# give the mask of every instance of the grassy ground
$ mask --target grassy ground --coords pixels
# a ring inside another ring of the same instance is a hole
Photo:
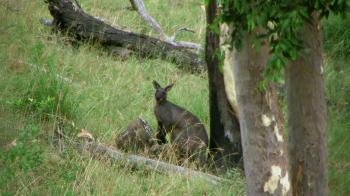
[[[350,28],[349,30],[350,21],[349,17],[345,18],[332,16],[329,19],[324,21],[325,26],[324,35],[324,45],[326,57],[326,67],[325,71],[326,75],[326,84],[328,107],[329,122],[328,127],[329,167],[329,181],[330,195],[338,196],[339,195],[350,195],[350,134],[350,50]]]
[[[232,185],[213,186],[197,179],[185,179],[175,175],[166,176],[144,170],[138,170],[122,163],[112,165],[108,162],[99,162],[66,147],[63,151],[55,148],[53,138],[54,130],[60,125],[68,135],[74,136],[82,128],[87,129],[102,142],[113,145],[115,134],[121,132],[137,117],[141,117],[149,122],[155,130],[156,122],[153,112],[154,100],[154,90],[151,81],[156,80],[163,85],[175,82],[175,86],[169,94],[169,99],[195,113],[208,128],[209,121],[208,91],[206,73],[199,75],[192,75],[178,69],[172,64],[156,59],[142,59],[132,56],[127,59],[120,59],[108,55],[96,47],[83,44],[75,48],[65,41],[64,36],[51,34],[50,28],[39,23],[40,18],[50,18],[46,5],[43,1],[14,1],[6,0],[0,2],[0,58],[2,65],[0,72],[0,167],[0,195],[244,195],[244,181],[238,172],[233,171],[226,174],[234,180]],[[200,7],[200,1],[179,1],[171,3],[155,0],[146,2],[148,9],[169,35],[173,33],[179,28],[184,26],[197,30],[195,34],[184,32],[178,39],[202,43],[204,37],[205,13]],[[156,35],[140,18],[139,14],[123,9],[130,4],[126,1],[90,1],[81,1],[82,6],[91,14],[104,19],[117,27],[152,35]],[[71,79],[73,82],[65,82],[55,74]],[[17,138],[17,148],[12,148],[10,143]],[[73,121],[78,130],[71,126]],[[191,13],[190,17],[185,14]]]
[[[185,179],[178,176],[165,176],[144,170],[138,170],[121,163],[112,165],[108,162],[102,162],[88,157],[68,148],[57,150],[54,145],[53,133],[59,124],[67,134],[73,136],[82,128],[87,129],[102,142],[113,145],[115,134],[121,132],[131,122],[138,117],[145,118],[155,130],[156,122],[153,114],[154,92],[151,81],[156,80],[163,85],[176,82],[169,95],[169,99],[191,111],[198,116],[208,129],[209,123],[208,88],[206,74],[192,75],[178,69],[174,65],[158,59],[142,59],[132,56],[126,60],[110,56],[94,46],[83,44],[75,48],[65,41],[65,36],[52,34],[49,28],[39,23],[40,18],[50,18],[46,5],[43,1],[15,0],[1,0],[0,5],[0,172],[0,195],[245,195],[245,183],[237,170],[225,174],[233,180],[231,185],[213,186],[195,179]],[[350,164],[349,143],[349,119],[350,81],[348,77],[350,70],[345,51],[347,46],[343,41],[350,39],[340,27],[345,26],[338,17],[325,21],[325,46],[327,57],[327,93],[329,105],[329,157],[330,195],[349,195]],[[204,44],[205,26],[205,13],[200,6],[202,0],[174,1],[145,0],[149,12],[160,24],[170,36],[179,28],[184,26],[194,29],[196,33],[183,32],[178,39]],[[99,0],[85,0],[80,2],[87,12],[102,19],[119,28],[155,36],[155,32],[136,13],[123,9],[129,5],[129,1]],[[17,138],[17,147],[12,149],[10,143]],[[58,78],[56,74],[73,80],[68,82]],[[72,121],[78,129],[73,128]]]

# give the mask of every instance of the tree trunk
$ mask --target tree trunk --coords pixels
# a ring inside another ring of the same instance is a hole
[[[287,94],[289,134],[289,149],[292,166],[291,175],[293,182],[293,195],[304,196],[324,196],[328,195],[328,181],[327,158],[327,120],[325,96],[325,86],[323,72],[323,59],[322,54],[323,50],[322,41],[322,26],[321,21],[318,15],[314,14],[311,23],[304,22],[304,29],[300,34],[300,38],[304,43],[306,48],[312,49],[309,52],[305,51],[306,57],[299,57],[285,70]]]
[[[223,75],[219,69],[219,62],[215,52],[219,47],[219,36],[210,30],[209,25],[213,24],[216,16],[217,8],[216,0],[211,0],[206,10],[207,16],[206,44],[205,49],[206,62],[208,67],[209,82],[210,116],[210,137],[209,150],[213,153],[213,157],[219,167],[229,168],[237,165],[238,162],[242,159],[242,155],[239,122],[231,108],[226,95]]]
[[[101,20],[90,15],[79,9],[70,1],[62,0],[47,0],[49,10],[54,19],[52,24],[64,33],[68,31],[72,35],[81,40],[93,41],[97,41],[103,45],[120,46],[134,51],[142,56],[166,59],[176,63],[180,66],[191,71],[196,71],[204,69],[204,62],[199,55],[182,47],[178,47],[173,44],[145,35],[122,31],[115,28],[105,23]]]
[[[259,87],[260,83],[264,78],[264,72],[269,55],[269,47],[267,43],[257,52],[255,48],[252,48],[252,40],[255,35],[251,35],[245,34],[242,39],[242,48],[240,51],[234,50],[232,53],[232,62],[234,73],[234,77],[239,120],[241,129],[244,162],[244,166],[247,184],[247,192],[249,196],[268,195],[274,195],[279,196],[290,195],[289,169],[289,165],[286,142],[283,136],[283,120],[275,91],[275,89],[270,87],[269,91],[261,91]]]

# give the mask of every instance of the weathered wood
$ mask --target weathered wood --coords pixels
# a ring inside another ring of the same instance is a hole
[[[149,23],[152,28],[159,34],[159,38],[162,40],[167,42],[178,47],[190,48],[198,50],[203,50],[203,49],[199,44],[188,42],[179,41],[175,41],[176,38],[179,33],[184,30],[189,31],[194,33],[194,30],[184,27],[180,28],[172,37],[168,37],[158,23],[149,15],[143,2],[143,0],[130,0],[133,9],[137,10],[144,20]]]
[[[78,149],[90,152],[94,156],[105,155],[113,161],[124,161],[130,164],[134,164],[135,166],[140,168],[153,170],[159,173],[164,174],[179,174],[185,177],[201,178],[212,184],[217,185],[225,182],[229,183],[231,181],[216,176],[197,171],[188,168],[182,167],[167,163],[156,160],[150,159],[145,157],[134,155],[129,155],[121,152],[114,148],[106,146],[105,145],[93,142],[88,142],[84,143],[78,143]]]
[[[192,71],[196,71],[205,69],[205,64],[200,55],[182,47],[177,46],[168,42],[145,35],[128,32],[119,30],[105,23],[100,19],[94,17],[86,13],[81,9],[77,8],[70,0],[47,0],[49,10],[54,19],[53,22],[54,26],[59,30],[63,32],[67,32],[80,40],[96,41],[104,45],[120,46],[134,51],[142,56],[166,59],[177,64],[181,67]]]
[[[156,143],[156,139],[153,131],[149,124],[145,120],[141,118],[138,118],[132,122],[123,132],[117,134],[115,138],[116,145],[118,149],[120,149],[124,151],[131,150],[143,150],[146,148],[150,148]]]

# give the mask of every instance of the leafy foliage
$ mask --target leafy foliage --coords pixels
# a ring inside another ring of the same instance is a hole
[[[217,0],[221,7],[220,13],[217,20],[217,26],[221,23],[234,24],[234,29],[232,32],[232,46],[239,50],[242,46],[242,38],[244,32],[253,33],[255,29],[263,30],[263,32],[255,36],[254,45],[258,50],[267,39],[270,45],[271,58],[270,58],[265,71],[266,76],[266,80],[278,81],[281,76],[281,71],[285,66],[290,64],[290,60],[294,60],[300,56],[304,56],[307,51],[304,47],[302,40],[299,39],[298,35],[302,30],[304,22],[311,22],[312,13],[320,13],[320,17],[324,16],[328,17],[330,12],[337,14],[345,14],[350,8],[350,1],[336,0],[329,1],[321,0],[301,1],[279,0],[274,1],[258,0],[253,1],[243,0]]]

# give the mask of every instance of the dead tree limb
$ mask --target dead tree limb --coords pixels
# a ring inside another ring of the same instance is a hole
[[[144,20],[149,23],[154,30],[159,34],[159,38],[162,40],[179,47],[190,48],[198,50],[203,50],[203,49],[199,44],[188,42],[179,41],[175,41],[176,37],[180,32],[184,30],[192,32],[194,32],[194,30],[184,27],[180,28],[172,37],[168,37],[160,26],[148,13],[144,4],[142,0],[130,0],[132,7],[137,10]]]
[[[86,152],[90,153],[92,157],[99,158],[108,158],[114,162],[119,161],[119,162],[123,161],[129,164],[132,164],[138,168],[143,169],[147,169],[158,172],[158,173],[167,175],[172,174],[178,174],[186,177],[199,178],[205,180],[210,183],[214,185],[218,185],[222,183],[229,183],[231,182],[227,179],[201,172],[160,161],[147,158],[142,156],[126,154],[112,147],[107,146],[98,142],[91,133],[84,129],[78,134],[78,141],[74,141],[69,137],[64,134],[63,129],[62,131],[59,127],[55,132],[59,138],[63,139],[73,145],[77,147],[80,152]]]
[[[142,0],[130,0],[132,7],[138,11],[138,12],[146,22],[148,22],[155,31],[159,34],[159,38],[163,40],[167,40],[168,37],[166,35],[160,26],[148,13],[144,4]]]
[[[57,29],[65,33],[67,32],[80,40],[95,41],[107,46],[117,46],[126,48],[134,51],[138,54],[145,57],[150,57],[166,59],[176,63],[181,67],[195,72],[206,68],[203,60],[200,55],[178,46],[146,35],[129,32],[121,31],[86,13],[75,5],[71,0],[45,0],[49,3],[48,8],[54,19],[53,24]]]
[[[229,183],[231,181],[216,176],[197,171],[188,168],[182,167],[167,163],[159,161],[136,155],[129,155],[121,152],[114,148],[106,146],[105,145],[93,142],[89,142],[85,143],[78,143],[78,149],[89,152],[94,156],[104,155],[114,161],[126,161],[127,163],[134,164],[136,167],[149,169],[157,172],[163,174],[179,174],[185,177],[201,178],[212,184],[217,185],[224,182]]]

